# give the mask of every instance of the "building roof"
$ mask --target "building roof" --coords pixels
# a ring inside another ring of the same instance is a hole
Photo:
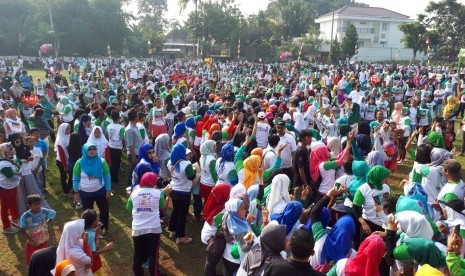
[[[400,18],[407,19],[410,17],[384,8],[376,7],[364,7],[346,6],[342,7],[342,8],[335,10],[335,15],[344,16],[361,16],[372,17],[395,18]],[[330,12],[319,17],[319,18],[326,17],[332,17],[332,11]]]

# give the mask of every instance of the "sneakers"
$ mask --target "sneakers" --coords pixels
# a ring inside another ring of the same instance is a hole
[[[169,234],[169,238],[174,238],[176,236],[176,232],[174,231],[170,231]]]
[[[149,267],[149,261],[147,258],[147,261],[142,264],[142,268],[144,268],[148,269]]]
[[[108,231],[106,229],[102,229],[102,231],[100,233],[99,237],[103,239],[107,238],[108,236]]]
[[[11,226],[9,228],[3,229],[3,234],[15,234],[19,232],[19,229]]]
[[[75,209],[77,210],[82,209],[82,205],[80,201],[79,200],[76,204]]]
[[[192,238],[185,236],[186,237],[178,238],[176,240],[176,244],[186,244],[191,242],[192,240]]]

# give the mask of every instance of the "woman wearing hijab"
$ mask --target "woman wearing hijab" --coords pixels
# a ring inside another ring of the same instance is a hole
[[[367,182],[359,187],[354,195],[353,206],[353,210],[354,214],[361,225],[363,231],[364,237],[369,236],[374,231],[383,231],[382,227],[383,223],[381,219],[377,216],[377,212],[374,205],[380,205],[381,201],[381,196],[385,195],[380,193],[384,192],[384,182],[389,176],[391,172],[387,168],[380,166],[376,166],[371,168],[367,175]]]
[[[139,150],[138,159],[138,163],[144,163],[149,165],[154,173],[158,174],[160,169],[159,167],[158,158],[155,154],[155,151],[153,146],[149,143],[145,143],[140,146]]]
[[[394,105],[394,109],[391,115],[391,119],[397,124],[395,125],[399,125],[401,117],[402,117],[402,112],[403,104],[400,102],[396,102]]]
[[[0,144],[0,210],[3,229],[3,234],[13,234],[18,233],[19,229],[13,226],[12,222],[15,224],[19,225],[19,219],[20,215],[18,212],[17,203],[18,187],[21,181],[19,174],[20,166],[15,159],[15,151],[10,142]]]
[[[8,138],[15,151],[16,155],[16,159],[21,163],[19,171],[21,174],[20,181],[17,192],[17,206],[19,214],[23,214],[29,209],[27,203],[27,196],[34,194],[39,194],[42,199],[42,207],[46,208],[50,208],[48,204],[43,197],[43,194],[32,172],[32,162],[34,158],[31,153],[29,146],[27,146],[21,136],[17,133],[12,133]]]
[[[181,144],[186,148],[190,147],[189,146],[188,141],[185,136],[187,129],[185,123],[178,123],[174,128],[173,141],[173,145],[176,145]]]
[[[135,189],[139,188],[140,181],[145,173],[152,172],[153,172],[152,169],[149,164],[144,163],[141,163],[137,164],[133,172],[133,182],[131,186],[131,191],[135,190]]]
[[[393,142],[387,141],[383,143],[383,149],[386,154],[388,158],[388,159],[384,161],[384,166],[393,172],[397,170],[397,163],[398,151],[397,147]]]
[[[269,194],[266,200],[266,208],[269,212],[270,216],[277,214],[283,213],[286,206],[290,200],[289,190],[290,180],[288,176],[284,174],[279,174],[274,177],[271,184],[271,189]]]
[[[87,143],[91,143],[96,146],[97,149],[97,153],[99,157],[104,159],[108,162],[110,162],[109,158],[107,158],[107,156],[109,157],[109,152],[108,141],[104,135],[102,130],[100,126],[95,126],[92,130],[87,141]]]
[[[230,143],[226,143],[222,148],[220,154],[221,157],[216,161],[216,167],[215,167],[218,177],[217,184],[223,183],[228,184],[232,187],[238,183],[238,177],[234,161],[234,146]]]
[[[440,148],[445,148],[445,143],[443,135],[441,133],[434,131],[430,131],[428,134],[426,139],[428,143],[430,143],[433,147]]]
[[[140,188],[133,191],[130,196],[126,205],[126,209],[132,213],[132,237],[134,245],[133,268],[134,275],[144,275],[142,265],[148,258],[149,262],[149,269],[151,275],[158,275],[159,246],[162,227],[160,217],[160,210],[166,208],[165,200],[160,191],[154,187],[158,177],[154,172],[149,172],[144,174],[140,180]]]
[[[369,154],[372,149],[372,145],[370,135],[362,134],[358,133],[356,137],[356,141],[358,152],[359,152],[361,157],[364,158]]]
[[[288,240],[291,237],[293,232],[297,229],[300,224],[299,219],[303,212],[303,208],[302,204],[298,201],[289,201],[284,208],[283,212],[276,214],[271,215],[271,221],[275,221],[282,225],[286,225],[286,236]]]
[[[108,235],[109,225],[109,208],[108,201],[111,196],[111,183],[109,167],[104,159],[100,158],[97,154],[97,150],[96,146],[90,143],[86,143],[82,148],[82,156],[76,163],[73,170],[73,180],[74,200],[76,203],[80,200],[84,209],[93,209],[94,202],[98,205],[100,221],[101,221],[103,225],[100,237],[104,238]]]
[[[230,250],[232,257],[238,262],[230,262],[224,259],[223,260],[227,273],[224,275],[233,275],[238,270],[240,263],[244,258],[246,253],[250,250],[254,242],[254,237],[253,235],[246,240],[244,238],[251,230],[249,223],[246,217],[248,206],[242,199],[235,197],[229,199],[225,204],[225,208],[226,212],[223,219],[223,227],[227,243],[232,244]]]
[[[68,195],[71,191],[72,183],[72,179],[68,179],[68,157],[69,159],[68,151],[68,147],[70,140],[71,126],[67,123],[62,123],[58,128],[57,137],[54,145],[54,149],[56,153],[56,164],[60,172],[60,178],[63,194]]]
[[[338,137],[329,137],[327,141],[327,145],[328,149],[330,152],[331,158],[335,158],[340,154],[342,150],[342,146],[341,139]]]
[[[163,180],[166,183],[171,176],[169,171],[167,167],[167,164],[170,158],[170,142],[169,135],[165,133],[158,135],[156,139],[155,140],[154,151],[154,155],[157,156],[158,160],[158,164],[160,168],[159,175]]]
[[[201,145],[200,150],[201,155],[199,162],[201,172],[200,179],[200,197],[206,202],[209,196],[210,192],[217,182],[218,180],[218,175],[216,169],[216,154],[215,156],[216,148],[216,143],[212,140],[207,140]]]
[[[83,114],[80,118],[79,124],[77,132],[81,137],[81,141],[83,145],[86,143],[92,130],[91,125],[91,118],[89,115],[85,114]]]
[[[191,196],[192,180],[196,178],[196,173],[190,161],[187,160],[186,149],[183,144],[176,144],[173,148],[167,166],[171,176],[171,182],[170,184],[172,188],[171,197],[173,204],[173,209],[169,224],[170,237],[176,237],[176,244],[183,244],[191,242],[192,238],[185,236],[185,227]]]
[[[55,267],[56,257],[56,253],[57,249],[54,245],[50,247],[44,248],[36,251],[31,255],[31,259],[30,261],[28,275],[31,276],[52,276],[51,272]]]
[[[221,226],[224,213],[224,205],[228,200],[231,189],[230,185],[226,184],[218,184],[211,190],[211,196],[207,200],[204,207],[203,214],[205,221],[204,225],[201,231],[201,239],[204,244],[208,244],[208,242],[216,233]],[[204,271],[206,276],[212,276],[216,275],[215,267],[220,260],[222,256],[218,256],[218,258],[214,258],[209,254],[207,254],[205,263],[205,267]],[[227,249],[223,254],[223,258],[232,259],[232,257]]]
[[[364,240],[361,244],[359,249],[356,255],[353,259],[349,260],[344,264],[342,263],[337,266],[338,275],[355,276],[380,276],[379,266],[385,253],[385,249],[386,247],[382,238],[377,235],[371,235]]]
[[[384,166],[384,154],[378,151],[374,150],[367,155],[367,159],[366,160],[369,166],[372,167],[376,166],[377,165]]]
[[[241,269],[245,272],[241,275],[263,275],[264,271],[270,266],[273,259],[282,259],[280,252],[284,251],[286,246],[286,225],[280,225],[272,222],[263,228],[260,237],[260,243],[253,246],[242,263]]]
[[[444,106],[443,113],[443,117],[445,121],[454,120],[456,119],[454,118],[458,115],[459,111],[459,104],[457,98],[454,96],[448,96],[446,102],[447,100],[447,104]]]
[[[330,154],[327,146],[321,145],[312,150],[310,154],[310,158],[309,162],[310,166],[310,173],[312,180],[316,183],[320,182],[317,192],[320,196],[324,196],[334,185],[336,178],[336,169],[343,164],[344,159],[349,156],[349,150],[351,146],[351,141],[348,141],[346,147],[337,157],[336,161],[330,161]],[[321,181],[319,180],[321,177]]]
[[[63,230],[56,252],[56,264],[60,264],[61,261],[69,260],[76,270],[76,275],[83,276],[92,276],[91,266],[92,262],[92,253],[87,239],[87,235],[83,236],[85,223],[83,218],[65,223]],[[58,265],[56,271],[58,270]]]

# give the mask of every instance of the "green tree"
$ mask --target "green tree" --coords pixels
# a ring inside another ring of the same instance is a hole
[[[337,37],[334,38],[331,48],[331,51],[332,53],[330,62],[333,64],[337,64],[342,57],[342,52],[341,45],[339,42]]]
[[[427,7],[424,14],[419,14],[418,19],[429,29],[435,30],[438,35],[438,44],[436,51],[439,56],[446,57],[450,59],[455,59],[459,50],[465,43],[465,25],[463,21],[465,17],[465,5],[460,3],[455,0],[441,0],[443,1],[435,2],[431,1]]]
[[[346,57],[351,58],[355,53],[358,41],[358,34],[356,29],[354,25],[350,24],[347,28],[343,40],[342,39],[341,49],[343,57]]]
[[[427,31],[426,26],[419,21],[414,21],[412,22],[406,22],[399,24],[399,28],[404,34],[401,40],[406,48],[411,48],[413,52],[413,56],[412,61],[415,62],[417,53],[424,51],[426,47],[425,38]]]

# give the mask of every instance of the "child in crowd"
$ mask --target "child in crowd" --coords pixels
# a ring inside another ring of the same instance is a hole
[[[15,155],[15,151],[10,142],[0,144],[0,198],[1,218],[4,234],[13,234],[18,233],[18,222],[19,216],[17,206],[17,199],[18,186],[20,182],[20,165],[14,161]]]
[[[115,243],[111,242],[101,249],[99,249],[99,241],[100,243],[99,235],[101,224],[98,219],[97,212],[91,209],[87,209],[82,213],[81,217],[85,222],[85,230],[88,236],[88,243],[90,248],[92,252],[92,267],[91,269],[94,276],[102,276],[104,275],[102,267],[103,267],[100,255],[114,248],[114,244]]]
[[[44,208],[42,207],[41,202],[42,200],[40,194],[32,194],[27,197],[27,202],[29,209],[21,216],[20,223],[20,229],[27,239],[25,249],[26,247],[26,264],[29,266],[31,254],[40,249],[48,247],[49,234],[48,232],[47,223],[50,219],[54,219],[56,215],[56,212],[50,209]]]

